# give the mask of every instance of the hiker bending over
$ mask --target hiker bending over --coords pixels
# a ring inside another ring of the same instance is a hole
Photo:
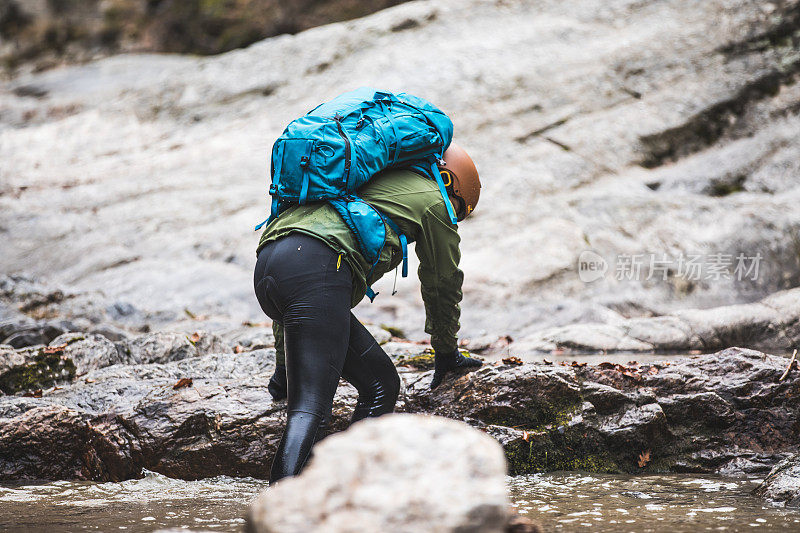
[[[458,267],[460,257],[458,232],[450,213],[462,220],[475,208],[481,187],[474,163],[463,149],[452,143],[442,157],[439,180],[430,179],[431,166],[417,165],[416,171],[391,169],[378,173],[356,191],[359,198],[382,214],[386,223],[385,241],[375,262],[364,257],[364,247],[333,203],[318,201],[289,206],[268,224],[259,242],[254,278],[255,292],[261,308],[273,321],[277,366],[268,388],[274,399],[288,398],[287,425],[271,467],[270,483],[300,472],[324,422],[330,417],[333,398],[341,375],[358,390],[358,399],[351,422],[392,412],[399,392],[400,381],[393,362],[350,310],[366,295],[374,296],[369,286],[404,261],[405,241],[414,242],[419,262],[418,272],[426,313],[425,331],[431,335],[431,345],[435,352],[435,369],[431,389],[439,385],[448,371],[478,367],[482,362],[463,356],[457,348],[463,274]],[[446,205],[438,182],[444,186],[451,205]]]

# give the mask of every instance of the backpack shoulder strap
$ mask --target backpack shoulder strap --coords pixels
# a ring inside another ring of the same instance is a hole
[[[431,173],[438,186],[440,193],[444,201],[447,212],[451,222],[453,225],[457,225],[457,218],[455,214],[440,173],[438,167],[438,158],[434,158],[431,167]]]

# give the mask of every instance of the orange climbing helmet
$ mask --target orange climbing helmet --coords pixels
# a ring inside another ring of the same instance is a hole
[[[455,143],[451,143],[439,164],[439,170],[444,184],[449,194],[459,199],[461,203],[457,208],[456,216],[458,221],[462,221],[473,212],[479,200],[481,185],[477,169],[472,159],[463,148]]]

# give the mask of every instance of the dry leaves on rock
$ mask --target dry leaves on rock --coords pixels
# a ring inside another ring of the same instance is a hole
[[[640,379],[639,369],[631,366],[627,367],[618,363],[602,362],[597,365],[599,369],[608,370],[614,370],[629,378],[636,379]],[[637,365],[636,361],[630,361],[629,365]],[[649,372],[652,374],[659,372],[655,368],[655,372]]]
[[[638,459],[638,464],[639,468],[643,468],[650,462],[651,458],[651,450],[649,449],[639,454]]]
[[[193,379],[191,378],[182,378],[173,386],[173,390],[177,390],[182,388],[191,387],[193,384]]]
[[[23,397],[27,397],[40,398],[42,397],[43,393],[42,389],[37,389],[33,391],[29,391],[23,394]]]
[[[67,343],[55,346],[49,346],[44,348],[43,353],[49,355],[62,354],[67,346]]]
[[[505,364],[512,365],[516,365],[518,366],[523,364],[523,361],[519,358],[515,356],[511,356],[509,357],[503,358],[502,361]]]

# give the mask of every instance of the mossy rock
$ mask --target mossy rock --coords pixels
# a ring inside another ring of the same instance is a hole
[[[419,355],[407,357],[408,356],[400,356],[398,359],[398,365],[405,366],[420,370],[430,370],[434,368],[435,364],[435,352],[431,349],[429,349]]]
[[[618,473],[623,470],[613,458],[599,446],[593,446],[592,440],[583,433],[563,426],[549,430],[530,433],[527,441],[519,439],[507,444],[504,449],[511,475],[559,471],[582,471],[598,473]]]
[[[384,324],[381,324],[380,327],[384,330],[388,332],[393,337],[405,339],[406,335],[402,329]]]
[[[43,388],[52,386],[59,382],[70,381],[75,378],[76,368],[71,358],[64,357],[59,351],[54,352],[41,349],[29,362],[12,368],[0,376],[0,389],[6,394],[14,394],[18,392]]]

